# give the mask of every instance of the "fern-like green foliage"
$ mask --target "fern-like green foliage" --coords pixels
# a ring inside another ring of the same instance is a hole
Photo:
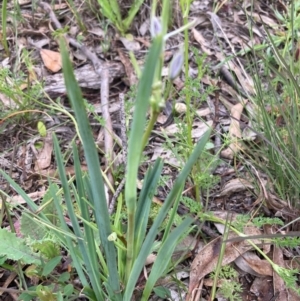
[[[5,229],[0,229],[0,256],[5,256],[9,259],[22,262],[25,264],[35,264],[40,265],[41,263],[40,255],[38,253],[34,253],[26,244],[26,240],[22,238],[16,236],[16,234],[8,231]]]
[[[222,267],[219,273],[219,278],[222,282],[222,286],[218,289],[218,294],[222,295],[227,300],[234,301],[238,301],[242,300],[240,293],[242,293],[242,285],[237,281],[238,275],[237,271],[231,266],[227,265]],[[210,278],[214,278],[215,276],[214,272],[210,274]]]

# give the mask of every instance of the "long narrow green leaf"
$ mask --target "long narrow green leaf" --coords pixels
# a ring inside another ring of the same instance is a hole
[[[2,5],[2,44],[5,50],[7,57],[10,54],[8,45],[7,40],[7,36],[6,32],[7,28],[7,0],[3,0]]]
[[[97,151],[88,118],[87,117],[85,105],[82,96],[81,91],[75,78],[69,56],[64,43],[62,39],[60,45],[62,56],[64,78],[68,96],[75,113],[76,119],[78,122],[78,126],[83,145],[85,156],[87,162],[91,184],[92,196],[92,200],[94,207],[94,213],[105,255],[109,271],[108,282],[108,290],[115,292],[113,297],[117,300],[121,300],[119,277],[117,269],[116,252],[113,242],[108,241],[108,237],[111,233],[111,228],[105,193],[103,180]]]
[[[210,128],[201,138],[198,143],[183,169],[174,184],[173,188],[169,194],[162,207],[147,235],[147,236],[138,256],[135,261],[125,290],[124,295],[123,301],[130,301],[131,296],[146,259],[150,251],[158,231],[159,227],[162,223],[177,196],[181,191],[183,185],[192,168],[196,163],[206,144],[210,136],[211,130]]]
[[[162,36],[157,36],[154,40],[147,57],[143,73],[138,87],[137,96],[129,140],[128,148],[127,171],[125,189],[125,199],[127,207],[128,217],[127,247],[126,277],[125,282],[127,282],[135,255],[134,256],[135,232],[135,216],[137,196],[137,186],[136,182],[139,164],[142,152],[142,138],[146,121],[146,115],[149,104],[156,67],[160,60],[159,59],[161,54],[163,42]]]
[[[71,239],[69,235],[65,235],[65,239],[64,240],[72,258],[73,264],[75,268],[81,282],[83,286],[88,286],[88,282],[84,273],[80,262],[78,256],[76,256],[77,252],[74,246],[73,240]],[[60,221],[60,227],[64,230],[67,234],[70,230],[67,225],[65,220],[61,209],[61,205],[56,195],[56,188],[50,183],[49,189],[52,196],[53,197],[55,206],[56,206],[58,217]]]
[[[95,269],[98,266],[93,266],[90,259],[88,251],[89,247],[84,240],[82,233],[80,229],[78,220],[75,214],[73,205],[71,195],[70,187],[68,183],[64,165],[63,163],[62,156],[56,136],[54,134],[53,140],[54,144],[55,154],[57,164],[61,183],[63,188],[65,201],[74,232],[77,238],[77,242],[85,264],[87,272],[96,296],[98,301],[105,300],[103,292],[100,284],[97,278]],[[62,207],[56,201],[56,207],[59,214],[60,218],[63,217]],[[72,259],[77,258],[76,254],[71,253]],[[66,224],[65,222],[61,220],[62,223]],[[87,286],[86,282],[83,286]]]
[[[87,247],[88,245],[87,252],[89,253],[89,257],[92,265],[96,270],[100,270],[99,262],[98,262],[96,253],[94,233],[92,228],[88,224],[90,221],[90,217],[88,205],[84,198],[86,198],[83,179],[83,175],[81,169],[79,157],[77,148],[73,143],[73,154],[75,170],[76,180],[76,186],[78,194],[78,203],[81,213],[81,218],[87,222],[83,223],[86,243]]]
[[[124,21],[123,20],[123,24],[125,31],[128,30],[128,29],[133,21],[133,20],[140,8],[140,7],[144,2],[144,0],[135,0],[128,13],[128,15]]]
[[[158,63],[162,47],[162,37],[158,36],[153,42],[146,60],[144,69],[147,72],[143,72],[138,88],[136,100],[128,146],[128,152],[127,165],[128,169],[127,174],[127,179],[125,187],[125,197],[127,206],[129,211],[135,209],[136,205],[136,181],[142,150],[142,143],[141,138],[145,129],[146,119],[146,114],[149,106],[149,102],[152,92],[152,86],[157,63]]]
[[[152,267],[151,272],[145,286],[142,297],[141,301],[147,301],[156,282],[160,278],[170,262],[172,255],[177,244],[178,240],[184,233],[193,221],[192,218],[186,218],[178,227],[169,234],[166,240],[161,247],[158,253],[155,261]]]
[[[150,208],[151,208],[152,200],[156,190],[158,181],[160,176],[163,165],[162,161],[160,159],[156,161],[154,166],[147,171],[145,178],[143,182],[143,186],[141,191],[137,205],[137,208],[135,222],[135,227],[136,231],[135,236],[135,254],[137,254],[140,248],[140,247],[144,240],[148,223]]]

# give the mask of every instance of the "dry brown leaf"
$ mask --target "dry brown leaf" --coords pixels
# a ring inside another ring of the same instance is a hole
[[[94,27],[96,28],[93,28],[87,31],[89,32],[100,37],[104,37],[105,35],[105,31],[99,27]]]
[[[42,150],[37,154],[36,163],[35,161],[34,171],[39,171],[45,169],[49,167],[51,163],[52,154],[53,150],[53,144],[52,135],[49,131],[47,135],[47,136],[44,140],[44,144]]]
[[[27,195],[31,200],[35,201],[40,199],[45,195],[46,191],[43,187],[43,190],[30,193],[27,194]],[[15,197],[7,198],[7,202],[10,203],[17,205],[21,204],[25,204],[26,202],[24,198],[20,196],[13,196]]]
[[[269,276],[265,277],[258,277],[254,280],[250,289],[250,292],[256,296],[257,296],[257,300],[260,301],[272,300],[273,296],[274,298],[274,293],[272,285],[272,278]]]
[[[0,93],[0,100],[4,106],[4,107],[12,109],[17,107],[16,103],[10,98],[8,97],[4,94]]]
[[[1,281],[1,288],[5,289],[6,288],[7,288],[13,283],[15,279],[15,278],[19,275],[15,272],[12,271],[8,273],[8,277],[6,272],[5,275]],[[2,296],[1,299],[2,300],[4,300],[4,301],[9,300],[6,296],[4,299],[2,299]],[[1,291],[0,292],[0,296],[1,296],[3,295],[4,291],[5,290]]]
[[[235,178],[226,183],[222,189],[220,194],[218,195],[221,196],[222,196],[230,194],[236,192],[243,191],[247,189],[252,189],[254,188],[252,184],[248,181],[245,179],[239,178]]]
[[[25,5],[31,3],[31,0],[18,0],[18,2],[20,6]]]
[[[242,145],[239,141],[241,139],[242,135],[239,123],[239,121],[241,117],[244,106],[240,102],[232,107],[231,114],[232,117],[229,131],[229,135],[232,141],[228,148],[227,148],[221,152],[221,156],[228,159],[233,159],[234,155],[241,149]]]
[[[284,301],[289,300],[288,295],[288,293],[283,279],[274,271],[273,278],[274,291],[279,293],[277,300],[280,301]],[[280,265],[278,266],[285,268],[284,263],[282,251],[279,247],[274,246],[273,256],[273,260],[275,264]]]
[[[224,67],[234,72],[242,88],[246,91],[251,94],[255,94],[254,82],[250,75],[245,73],[247,72],[243,70],[244,69],[239,63],[239,66],[238,66],[232,61],[228,61]],[[227,61],[224,55],[222,53],[218,52],[214,54],[218,59],[221,62]]]
[[[255,94],[255,91],[253,79],[247,74],[246,78],[245,75],[246,74],[243,74],[239,67],[231,61],[229,61],[228,64],[231,70],[233,70],[237,77],[243,89],[251,94]]]
[[[276,301],[284,301],[289,300],[294,301],[298,301],[300,300],[300,296],[297,295],[292,289],[288,289],[285,284],[285,283],[281,277],[275,272],[273,274],[273,279],[274,291],[279,293],[277,298]],[[285,262],[283,257],[283,253],[281,248],[274,246],[273,257],[273,262],[279,266],[283,268],[291,268],[285,266]]]
[[[181,165],[182,167],[182,162],[181,162],[176,158],[171,150],[167,150],[164,148],[160,146],[156,147],[155,146],[151,160],[153,162],[157,160],[157,158],[161,158],[163,159],[165,164],[169,164],[170,165],[179,168]]]
[[[46,170],[39,170],[38,172],[30,174],[32,175],[30,176],[37,176],[42,177],[47,179],[50,178],[58,178],[58,170],[56,169],[48,169]],[[72,176],[75,175],[75,170],[73,166],[69,166],[65,168],[65,172],[68,176]],[[86,165],[81,165],[81,171],[83,172],[88,171],[88,169]]]
[[[60,4],[55,4],[54,6],[54,10],[60,10],[68,8],[68,4],[66,3],[58,3]]]
[[[147,19],[143,22],[142,22],[139,28],[139,33],[140,31],[141,36],[145,36],[148,31],[150,27],[150,19]]]
[[[196,290],[201,279],[214,270],[217,264],[221,248],[222,242],[222,237],[218,237],[206,245],[196,256],[192,263],[191,268],[190,277],[190,281],[188,293],[186,300],[191,300],[192,293]],[[226,246],[222,262],[222,266],[226,265],[234,261],[238,257],[246,252],[253,247],[245,240],[233,243],[226,243]],[[245,227],[244,234],[251,236],[254,235],[261,235],[261,231],[255,227]],[[229,233],[228,240],[237,236],[233,233]],[[256,244],[262,243],[257,239],[251,241]]]
[[[60,53],[53,51],[45,49],[41,49],[40,52],[41,57],[46,68],[55,73],[61,70],[62,66],[62,62]]]
[[[117,49],[120,59],[123,64],[124,65],[126,74],[129,82],[129,86],[133,86],[133,85],[137,84],[137,77],[135,73],[135,71],[133,67],[129,58],[125,55],[121,49]]]
[[[276,28],[278,27],[278,23],[275,22],[274,19],[272,19],[262,14],[254,13],[256,12],[253,12],[249,13],[249,18],[251,14],[251,18],[252,18],[256,21],[260,23],[261,21],[261,20],[266,24],[270,26],[272,28]]]
[[[120,37],[119,39],[127,50],[130,51],[139,51],[141,48],[140,43],[135,40],[134,40],[132,36],[128,35],[125,39],[125,37]]]
[[[142,43],[145,47],[150,48],[151,46],[151,42],[147,39],[141,38],[143,37],[135,37],[135,41]]]
[[[234,261],[237,266],[243,271],[252,275],[260,277],[265,276],[272,276],[273,274],[273,270],[271,265],[267,260],[263,260],[259,258],[256,254],[250,251],[247,252],[240,256]]]
[[[199,43],[200,46],[203,51],[204,52],[209,55],[211,55],[214,53],[209,49],[210,45],[208,41],[207,41],[199,31],[194,28],[191,29],[193,30],[191,30],[195,40]]]
[[[193,139],[198,139],[203,136],[203,134],[207,131],[209,127],[212,127],[213,123],[213,121],[211,120],[205,123],[203,122],[197,122],[193,123],[192,136]],[[168,135],[174,135],[179,132],[179,128],[177,124],[172,124],[165,128],[160,129],[163,130],[161,131]]]
[[[210,109],[211,108],[204,108],[206,109],[202,109],[196,110],[196,112],[197,116],[202,117],[207,116],[212,113]]]

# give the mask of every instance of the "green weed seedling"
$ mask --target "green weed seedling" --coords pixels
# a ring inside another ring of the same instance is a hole
[[[134,0],[134,2],[131,6],[125,19],[122,18],[121,14],[121,10],[119,4],[117,0],[98,0],[101,10],[101,12],[105,18],[107,18],[120,32],[123,36],[126,33],[130,26],[135,16],[139,10],[140,6],[145,2],[142,0]]]

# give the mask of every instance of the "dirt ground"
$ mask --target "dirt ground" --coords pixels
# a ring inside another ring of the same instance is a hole
[[[59,184],[54,160],[52,134],[56,134],[60,142],[62,152],[66,154],[66,168],[69,175],[75,175],[70,153],[72,140],[76,141],[81,153],[82,169],[87,169],[81,147],[72,118],[72,112],[66,94],[57,39],[59,33],[65,33],[64,37],[69,43],[69,51],[77,81],[88,104],[89,117],[104,171],[107,166],[106,154],[111,154],[115,158],[113,172],[107,171],[108,178],[114,187],[122,190],[126,157],[123,128],[128,120],[134,104],[134,93],[138,80],[128,53],[133,52],[138,63],[141,67],[151,43],[150,28],[151,1],[145,1],[134,20],[126,37],[121,36],[111,23],[97,18],[91,8],[98,9],[97,1],[84,2],[75,0],[73,8],[64,1],[33,2],[35,1],[20,1],[20,11],[7,16],[7,35],[9,47],[9,55],[2,46],[0,53],[2,69],[8,68],[12,73],[2,77],[3,83],[0,87],[1,114],[0,127],[0,167],[13,178],[34,201],[39,202],[46,192],[49,177]],[[249,47],[258,47],[266,42],[265,27],[273,34],[284,33],[285,28],[280,25],[274,11],[285,12],[287,5],[285,1],[244,1],[221,1],[203,0],[191,2],[189,18],[196,23],[189,31],[189,75],[182,71],[174,83],[173,93],[159,117],[144,154],[145,158],[140,169],[139,180],[143,179],[146,169],[159,157],[164,158],[163,181],[157,192],[157,204],[163,202],[179,172],[182,162],[171,149],[164,147],[167,141],[176,149],[183,139],[180,133],[180,122],[184,121],[186,109],[185,100],[182,95],[187,78],[198,81],[193,90],[192,103],[195,114],[192,132],[193,141],[197,142],[209,126],[215,130],[211,140],[210,157],[205,158],[204,165],[210,162],[211,168],[202,167],[207,176],[202,179],[199,195],[203,205],[217,217],[225,219],[229,211],[233,220],[239,214],[250,215],[260,213],[267,217],[280,217],[287,223],[300,215],[298,210],[290,207],[285,200],[280,199],[272,187],[266,174],[258,166],[253,166],[248,159],[251,141],[255,141],[258,137],[249,127],[249,119],[244,108],[252,105],[248,96],[256,94],[250,66],[253,58]],[[300,300],[272,270],[270,264],[243,242],[228,243],[225,259],[237,272],[237,281],[244,287],[239,299],[226,299],[218,294],[215,300],[246,300],[250,301],[287,300]],[[179,268],[177,277],[185,285],[188,292],[201,289],[201,299],[193,296],[193,300],[209,300],[212,282],[208,276],[217,260],[217,247],[223,230],[216,223],[199,223],[202,229],[198,244],[188,258]],[[262,248],[279,266],[296,268],[298,263],[292,259],[299,256],[299,247],[291,249],[266,246]],[[17,293],[8,289],[16,287],[17,277],[4,268],[0,268],[0,285],[7,289],[0,293],[0,300],[16,300]],[[163,76],[167,76],[169,63],[174,55],[184,43],[184,34],[180,33],[167,40],[164,56]],[[0,189],[10,197],[7,202],[22,205],[26,203],[4,179],[0,177]],[[173,0],[171,31],[182,27],[183,21],[178,0]],[[172,301],[187,297],[185,293],[181,295],[173,281],[166,280],[162,285],[168,287],[172,294]],[[249,227],[248,235],[266,235],[275,233],[271,226],[265,224],[261,229]],[[196,199],[194,183],[188,179],[185,189],[185,198]],[[96,70],[97,64],[102,64],[107,71],[107,80]],[[15,209],[13,220],[18,234],[18,222],[22,212]],[[132,1],[119,1],[124,16]],[[234,142],[228,145],[224,137],[243,138],[244,143]],[[206,267],[196,273],[194,268],[201,257]],[[107,139],[103,124],[111,129],[114,139]],[[181,204],[179,215],[190,214],[189,208]],[[1,228],[9,228],[9,220],[4,216]],[[203,59],[202,70],[198,70],[197,60]],[[102,102],[105,91],[108,95],[108,105]],[[8,1],[9,11],[14,9],[13,1]],[[171,108],[175,104],[176,111],[175,115]],[[203,70],[203,77],[198,75]],[[210,242],[204,249],[205,242]]]

